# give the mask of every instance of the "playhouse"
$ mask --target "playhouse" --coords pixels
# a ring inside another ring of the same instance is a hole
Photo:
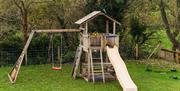
[[[75,56],[74,61],[72,72],[72,77],[74,80],[78,76],[79,76],[86,80],[94,83],[97,81],[101,81],[105,83],[105,82],[109,80],[113,80],[117,79],[121,85],[123,89],[123,91],[137,91],[137,87],[132,80],[129,74],[125,64],[119,53],[118,49],[119,45],[119,37],[116,33],[116,30],[117,26],[121,25],[119,22],[112,18],[108,16],[104,13],[100,11],[93,11],[93,12],[87,15],[74,23],[79,26],[79,29],[59,29],[39,30],[34,30],[32,31],[26,44],[23,49],[21,54],[13,68],[8,75],[11,82],[11,83],[15,83],[23,60],[26,53],[29,45],[34,34],[37,33],[42,33],[42,32],[47,33],[51,33],[72,32],[79,32],[79,45],[77,48]],[[104,21],[105,29],[100,29],[105,31],[98,33],[97,31],[90,33],[90,28],[89,26],[91,22],[97,18],[98,17],[103,17]]]
[[[115,74],[113,74],[113,69],[112,65],[109,61],[106,52],[106,47],[107,45],[112,46],[116,45],[118,48],[119,44],[119,37],[120,36],[116,35],[116,25],[120,25],[121,24],[117,21],[111,18],[103,13],[99,11],[95,11],[91,13],[77,21],[75,23],[79,25],[80,27],[79,29],[83,31],[80,34],[80,44],[78,48],[77,48],[74,66],[72,76],[73,74],[73,78],[76,78],[78,65],[79,67],[80,65],[80,76],[84,78],[87,81],[91,81],[95,82],[97,80],[101,80],[104,82],[107,80],[115,79]],[[93,33],[89,33],[88,30],[88,24],[99,16],[105,18],[106,29],[102,29],[104,30],[104,33],[96,33],[98,32]],[[113,25],[113,33],[110,33],[109,30],[109,26],[111,22]],[[83,60],[79,58],[82,56],[80,55],[85,55],[85,57]]]

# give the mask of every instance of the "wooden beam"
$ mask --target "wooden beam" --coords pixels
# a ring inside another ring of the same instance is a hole
[[[116,34],[116,22],[113,22],[113,34]]]
[[[174,53],[180,54],[180,52],[167,49],[162,48],[161,50],[164,51]]]
[[[105,16],[105,17],[114,22],[121,26],[121,23],[120,23],[114,19],[108,16],[103,13],[101,15]]]
[[[108,35],[109,31],[109,20],[106,20],[106,32]]]
[[[67,32],[80,32],[80,30],[78,29],[46,29],[48,30],[44,29],[46,30],[33,30],[34,32],[39,33],[54,33]]]

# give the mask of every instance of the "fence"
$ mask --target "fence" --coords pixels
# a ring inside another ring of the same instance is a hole
[[[51,50],[48,51],[48,47],[31,47],[28,49],[27,56],[27,63],[30,64],[44,64],[51,63]],[[14,64],[17,60],[22,50],[23,49],[15,49],[7,48],[5,49],[0,49],[0,67],[2,66],[13,65],[14,65]],[[63,53],[62,57],[64,61],[65,60],[69,62],[69,61],[73,61],[74,60],[70,60],[74,58],[74,54],[74,53],[71,52],[73,51],[68,51],[68,49],[63,49],[63,51],[62,49]],[[54,60],[57,60],[57,49],[55,46],[53,50],[54,52]],[[71,56],[68,56],[70,54],[70,52],[73,56],[70,55]],[[70,57],[68,59],[67,56]]]
[[[159,57],[166,60],[175,61],[177,62],[175,63],[180,63],[180,52],[176,51],[174,51],[166,49],[161,49],[160,52],[159,56],[161,56]]]

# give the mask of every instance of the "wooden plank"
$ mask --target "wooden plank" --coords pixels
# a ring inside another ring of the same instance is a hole
[[[42,30],[33,30],[34,32],[39,33],[56,33],[69,32],[80,32],[80,29],[46,29]]]
[[[165,51],[175,53],[176,53],[180,54],[180,52],[176,51],[174,51],[167,49],[163,49],[163,48],[160,50]]]
[[[92,18],[98,14],[102,12],[100,11],[93,11],[93,12],[87,15],[75,22],[77,24],[81,24]]]

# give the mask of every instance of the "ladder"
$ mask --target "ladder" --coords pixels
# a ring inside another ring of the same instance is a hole
[[[76,79],[78,69],[80,62],[80,60],[82,52],[82,47],[80,46],[78,46],[76,50],[76,52],[73,65],[72,75],[73,79]]]
[[[28,39],[19,57],[11,71],[10,71],[8,75],[9,79],[13,85],[15,83],[20,69],[21,65],[25,55],[27,52],[27,50],[32,39],[35,32],[33,30],[30,34]]]
[[[98,50],[100,55],[99,56],[101,57],[94,57],[93,53],[97,53],[97,50],[94,51],[94,49],[90,49],[90,62],[91,66],[92,80],[94,84],[95,82],[95,75],[97,75],[101,74],[103,79],[103,83],[105,83],[105,78],[104,69],[103,60],[102,53],[102,49]],[[95,65],[94,60],[99,60],[100,58],[100,71],[99,68],[95,67],[98,65]]]

